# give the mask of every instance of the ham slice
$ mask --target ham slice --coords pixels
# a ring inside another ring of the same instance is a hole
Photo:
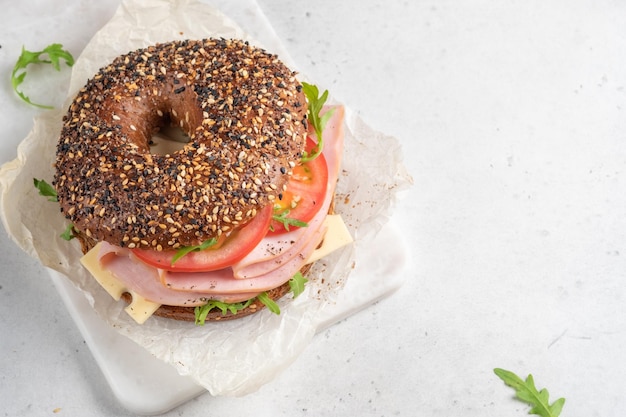
[[[204,293],[195,291],[173,291],[162,284],[159,278],[158,270],[136,259],[130,251],[101,241],[99,245],[99,259],[101,266],[111,272],[126,286],[127,290],[132,291],[155,303],[168,305],[192,307],[205,304],[210,298],[230,303],[243,301],[257,296],[260,291],[240,291],[233,294],[221,293],[214,291]]]
[[[324,130],[324,154],[328,167],[328,186],[325,200],[319,212],[309,223],[307,227],[298,228],[284,234],[268,236],[248,255],[232,267],[216,271],[191,273],[163,271],[145,264],[134,257],[130,251],[104,243],[100,250],[100,261],[102,266],[108,269],[131,290],[154,302],[167,305],[192,306],[205,304],[208,299],[215,299],[226,302],[238,302],[252,298],[262,292],[279,286],[291,279],[301,268],[322,240],[326,231],[323,224],[334,195],[335,187],[339,175],[341,156],[343,149],[343,124],[344,110],[342,106],[337,106],[332,117],[328,122]]]
[[[326,228],[318,228],[300,252],[301,254],[287,260],[266,273],[252,278],[242,279],[234,279],[232,269],[228,268],[223,270],[204,273],[182,272],[172,272],[160,270],[161,281],[173,292],[179,292],[213,294],[224,294],[231,295],[253,290],[259,292],[270,290],[283,284],[293,277],[302,267],[307,258],[303,253],[312,253],[323,237],[326,232]]]

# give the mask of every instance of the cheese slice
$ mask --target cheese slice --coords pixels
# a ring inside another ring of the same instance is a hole
[[[316,261],[326,256],[336,250],[352,242],[353,239],[341,216],[337,214],[327,215],[322,226],[327,230],[322,242],[309,257],[306,262],[308,264]]]
[[[108,270],[102,267],[99,261],[99,252],[100,244],[98,244],[82,257],[80,261],[96,280],[109,294],[114,300],[120,300],[123,293],[130,293],[132,297],[132,301],[125,309],[126,313],[130,316],[139,324],[143,324],[161,305],[145,298],[131,290],[112,273]],[[328,228],[322,242],[311,255],[305,263],[312,263],[324,257],[334,251],[354,241],[340,215],[328,215],[324,221],[323,227]]]
[[[108,270],[103,268],[100,264],[98,257],[100,243],[98,244],[80,259],[81,262],[97,281],[116,301],[120,299],[123,293],[130,293],[132,297],[132,301],[125,309],[126,313],[134,319],[138,324],[142,324],[159,308],[161,304],[150,301],[133,291],[128,289],[117,277]]]

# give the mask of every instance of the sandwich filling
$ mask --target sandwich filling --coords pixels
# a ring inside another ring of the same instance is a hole
[[[257,297],[265,291],[281,286],[294,277],[306,265],[351,242],[352,238],[339,215],[329,214],[339,176],[341,158],[343,147],[343,107],[335,107],[323,131],[322,154],[327,170],[325,190],[320,200],[315,202],[315,214],[303,224],[290,227],[288,222],[281,223],[287,230],[275,231],[279,226],[263,223],[267,230],[265,236],[239,259],[228,265],[219,264],[219,268],[205,267],[180,267],[191,263],[183,258],[169,264],[153,258],[140,251],[100,242],[80,260],[114,299],[119,299],[124,292],[132,294],[132,303],[125,309],[137,323],[142,323],[162,305],[190,307],[202,306],[214,300],[226,303],[238,303]],[[220,250],[210,247],[195,251],[185,256],[206,258],[201,252]],[[292,196],[295,200],[293,207],[297,206],[301,197],[299,192],[294,191]],[[289,217],[289,210],[281,212]],[[285,193],[290,191],[289,184]]]

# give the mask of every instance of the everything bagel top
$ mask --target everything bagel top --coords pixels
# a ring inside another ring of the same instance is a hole
[[[236,229],[254,217],[258,210],[280,197],[292,169],[300,158],[306,139],[307,103],[294,73],[275,56],[239,40],[208,39],[199,41],[178,41],[154,45],[120,56],[90,79],[71,104],[64,122],[57,148],[55,186],[62,211],[76,229],[95,241],[103,240],[122,247],[164,250],[193,245]],[[190,141],[180,150],[171,154],[161,155],[149,152],[152,134],[167,123],[177,125],[190,136]]]

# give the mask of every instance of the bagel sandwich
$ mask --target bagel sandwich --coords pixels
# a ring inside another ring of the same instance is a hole
[[[303,289],[310,264],[352,240],[340,216],[333,213],[334,188],[339,178],[343,141],[343,107],[325,105],[328,93],[302,81],[273,54],[237,39],[204,39],[161,43],[121,55],[88,80],[69,106],[58,143],[52,187],[37,179],[34,184],[56,198],[69,225],[65,236],[79,240],[84,255],[81,262],[113,298],[127,301],[126,312],[139,324],[153,315],[203,324],[207,321],[238,319],[266,308],[279,315],[278,299],[289,293],[296,297]],[[159,151],[160,135],[169,125],[180,129],[187,138],[175,151]]]

